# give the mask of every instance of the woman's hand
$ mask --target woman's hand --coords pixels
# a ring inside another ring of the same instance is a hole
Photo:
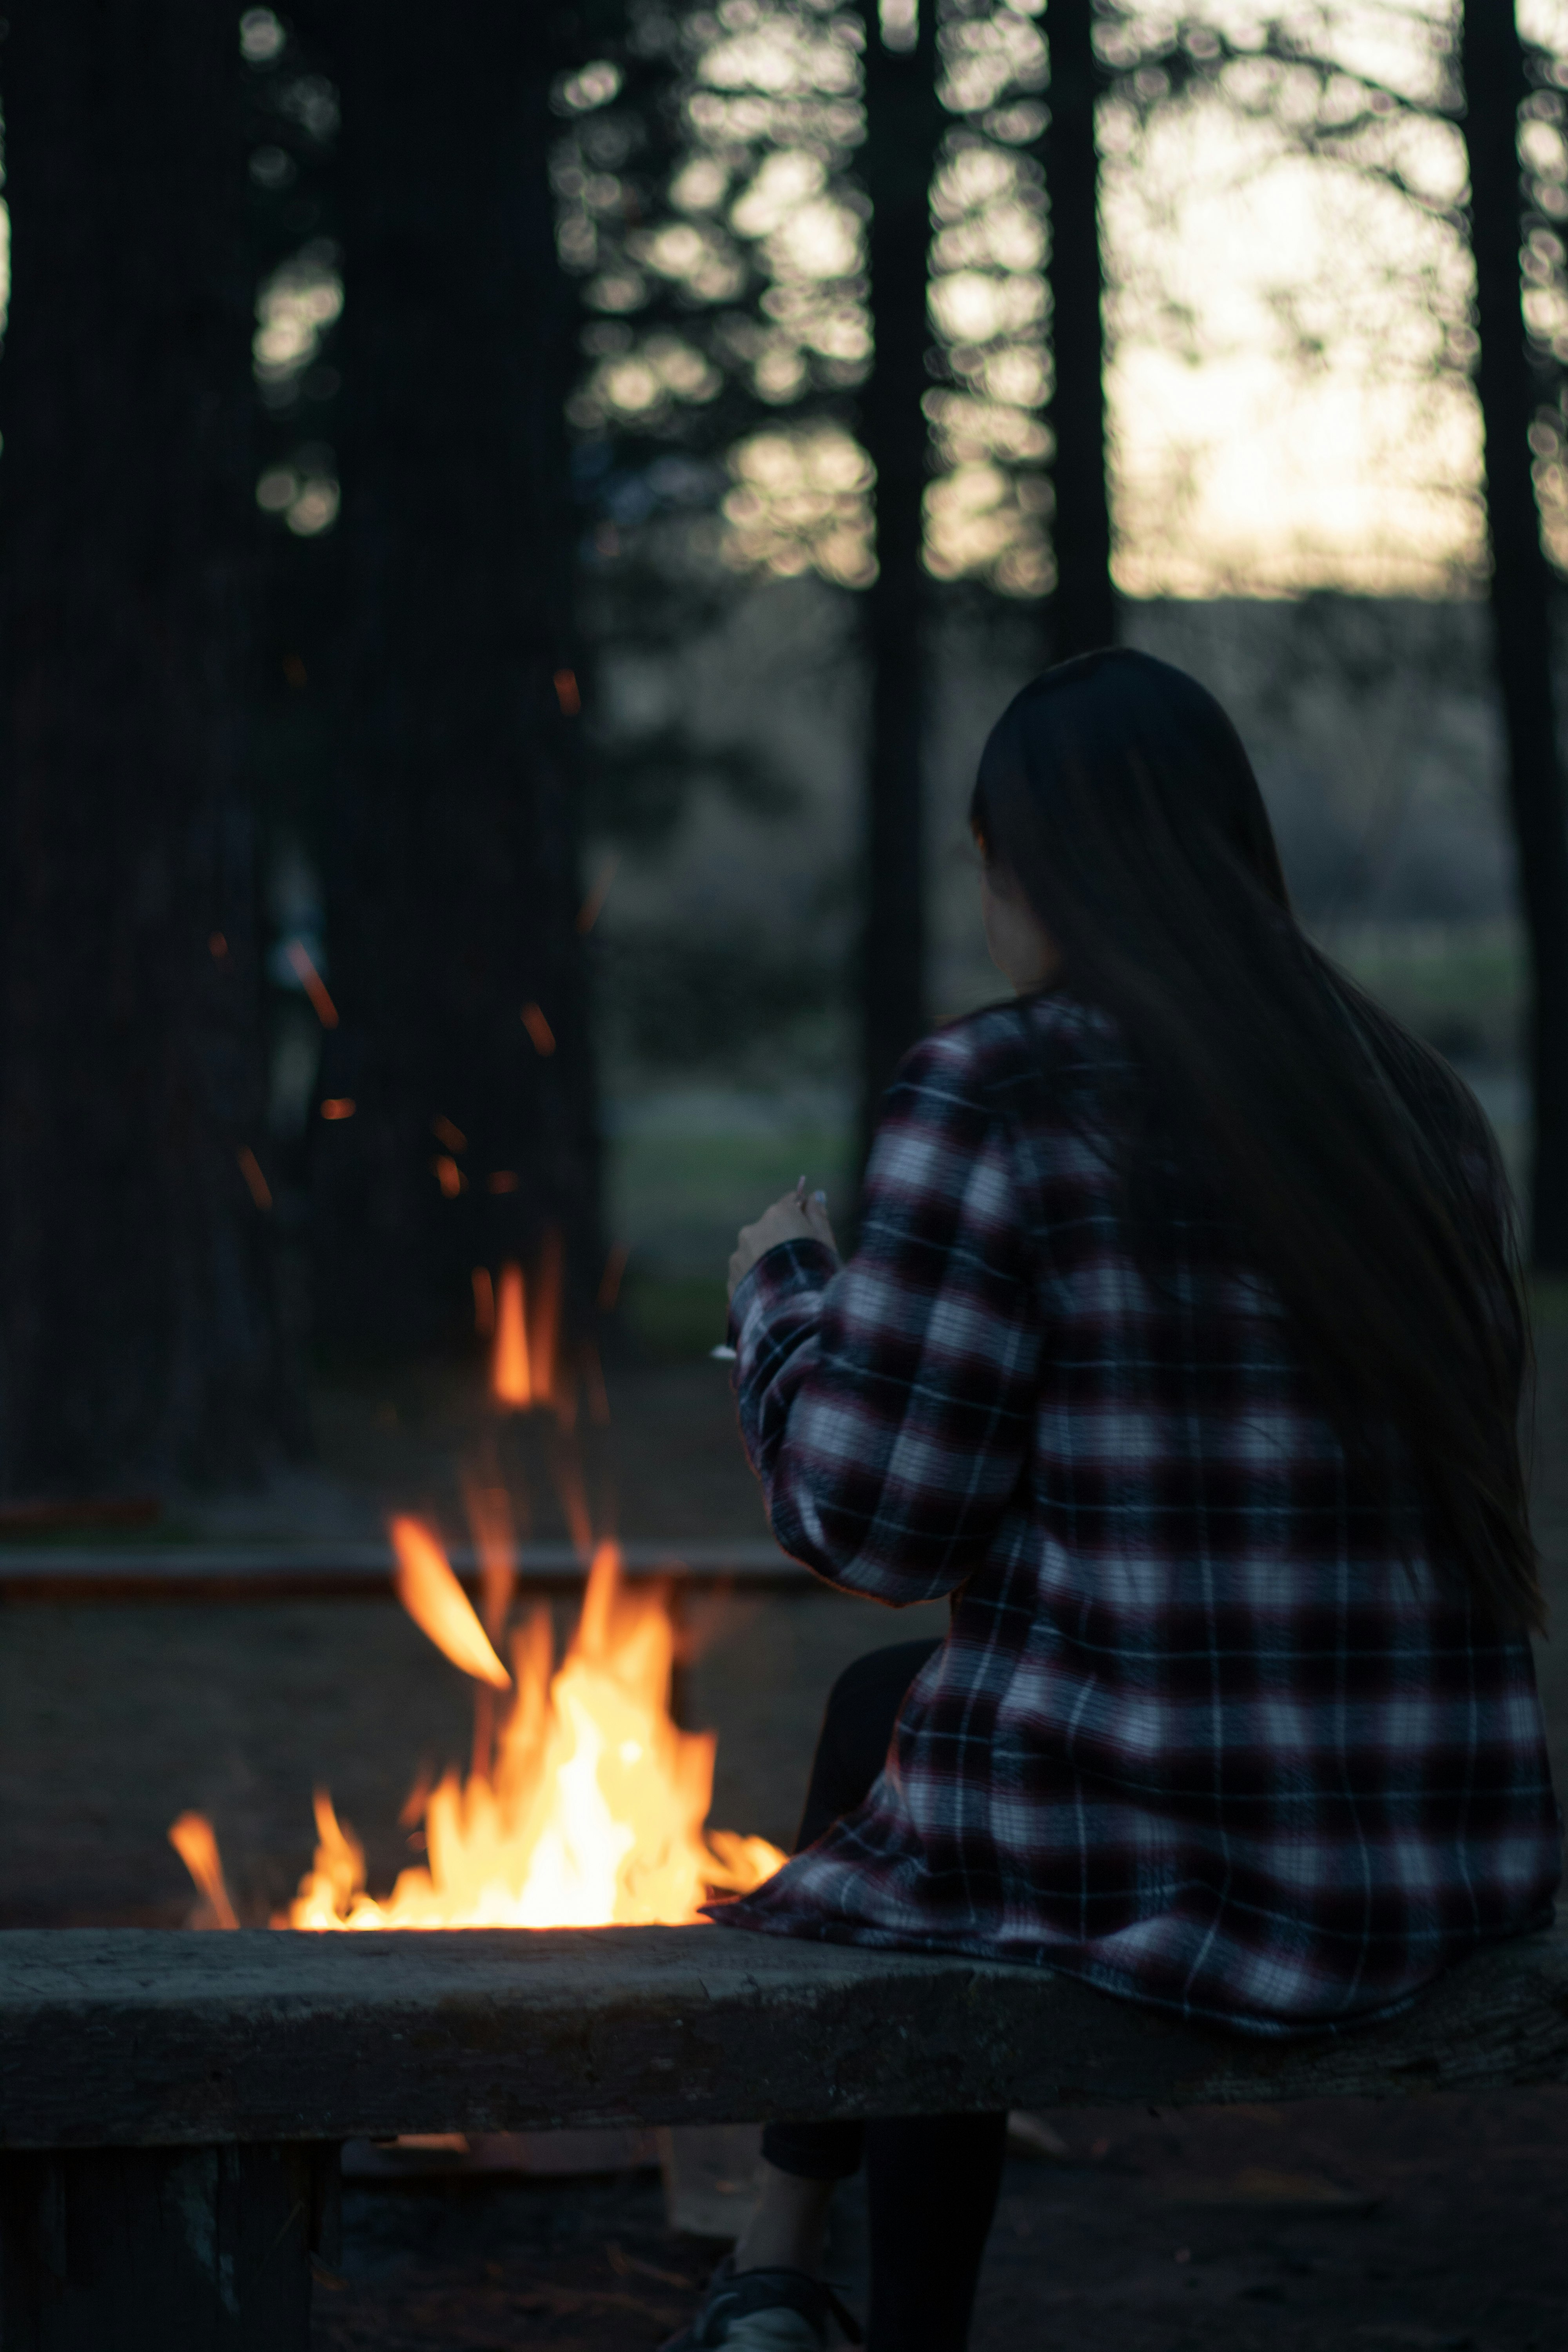
[[[764,1252],[786,1241],[811,1240],[823,1244],[837,1255],[837,1244],[827,1213],[825,1194],[817,1192],[806,1197],[803,1179],[794,1192],[773,1202],[754,1223],[742,1228],[729,1263],[729,1295],[731,1298],[740,1283]]]

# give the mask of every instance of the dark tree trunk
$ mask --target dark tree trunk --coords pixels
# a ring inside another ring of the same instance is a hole
[[[865,0],[865,91],[868,129],[860,164],[871,207],[868,253],[874,360],[859,402],[859,437],[876,470],[875,506],[878,576],[864,598],[864,635],[869,675],[869,730],[860,981],[862,1143],[868,1140],[884,1091],[900,1057],[926,1028],[924,830],[922,814],[922,755],[930,712],[922,551],[924,489],[929,478],[927,422],[921,404],[932,380],[926,362],[931,340],[927,313],[931,182],[945,119],[937,93],[936,0],[921,0],[917,44],[903,52],[883,46],[877,0]]]
[[[185,0],[16,0],[0,58],[15,274],[0,386],[0,632],[5,668],[0,719],[0,1485],[8,1492],[89,1493],[244,1478],[255,1472],[289,1419],[271,1297],[252,821],[242,785],[240,725],[247,682],[245,561],[252,542],[250,298],[243,263],[239,59],[234,15]]]
[[[1110,532],[1107,485],[1102,263],[1100,236],[1096,104],[1104,79],[1093,48],[1094,0],[1048,0],[1047,18],[1050,64],[1049,121],[1041,147],[1049,217],[1053,388],[1048,418],[1053,439],[1054,545],[1057,578],[1050,613],[1053,657],[1066,658],[1116,641],[1116,612],[1110,569]]]
[[[549,178],[551,58],[535,11],[476,0],[433,10],[406,0],[346,0],[331,11],[342,99],[340,196],[345,250],[343,551],[347,598],[343,755],[328,870],[328,941],[341,1026],[328,1042],[321,1093],[353,1098],[354,1116],[315,1126],[319,1317],[329,1337],[397,1347],[426,1346],[472,1328],[471,1269],[533,1256],[556,1226],[578,1296],[598,1276],[598,1173],[572,816],[576,689],[570,589],[573,544],[563,406],[573,361],[571,298],[556,263]]]
[[[1509,791],[1530,960],[1529,1058],[1533,1094],[1532,1259],[1543,1270],[1568,1272],[1568,848],[1552,679],[1552,617],[1557,587],[1542,543],[1527,434],[1545,391],[1531,367],[1521,309],[1521,227],[1523,202],[1518,141],[1520,110],[1530,90],[1510,0],[1466,0],[1461,55],[1479,337],[1477,384],[1482,415],[1495,661],[1505,728]]]

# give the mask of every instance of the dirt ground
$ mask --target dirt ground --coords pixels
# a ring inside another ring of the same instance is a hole
[[[1179,2114],[1063,2111],[1049,2117],[1071,2152],[1065,2161],[1010,2160],[981,2286],[971,2352],[1559,2352],[1568,2336],[1568,2237],[1561,2224],[1568,2140],[1568,2092],[1382,2104],[1361,2102]],[[668,2231],[657,2173],[569,2183],[456,2183],[349,2191],[340,2284],[318,2291],[314,2352],[650,2352],[689,2314],[720,2249]],[[864,2313],[863,2284],[848,2264],[850,2301]]]
[[[1167,2115],[1056,2116],[1071,2160],[1011,2163],[984,2283],[973,2352],[1544,2352],[1568,2343],[1568,2094],[1519,2092],[1485,2098]],[[467,1754],[468,1688],[391,1602],[324,1602],[0,1606],[0,1926],[183,1922],[191,1898],[165,1828],[188,1805],[213,1815],[243,1917],[265,1920],[310,1860],[311,1785],[323,1781],[367,1842],[373,1884],[385,1883],[407,1853],[395,1815],[418,1767]],[[478,2181],[350,2189],[342,2282],[318,2293],[317,2352],[496,2352],[517,2346],[605,2352],[655,2346],[685,2314],[717,2250],[668,2230],[656,2174],[558,2183]],[[799,1595],[731,1600],[713,1613],[688,1686],[689,1718],[719,1733],[714,1821],[789,1841],[826,1687],[861,1650],[942,1626],[941,1609],[890,1615],[804,1582]],[[757,1538],[763,1525],[720,1369],[703,1363],[611,1370],[611,1427],[589,1433],[587,1467],[596,1518],[631,1536]],[[330,1393],[320,1412],[337,1528],[369,1526],[388,1499],[454,1516],[469,1424],[447,1391],[413,1381]],[[1537,1527],[1560,1616],[1568,1623],[1568,1306],[1545,1302],[1535,1461]],[[1559,1787],[1568,1786],[1568,1636],[1539,1653]],[[564,1528],[547,1463],[528,1467],[536,1534]],[[227,1531],[252,1534],[289,1504],[287,1491],[236,1514]]]

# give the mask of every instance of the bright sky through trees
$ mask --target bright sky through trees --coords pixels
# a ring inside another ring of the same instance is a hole
[[[1438,590],[1477,562],[1479,427],[1473,397],[1460,366],[1445,365],[1445,322],[1462,320],[1469,291],[1469,261],[1457,229],[1352,166],[1297,152],[1290,78],[1259,67],[1253,100],[1269,112],[1239,119],[1230,90],[1204,95],[1137,126],[1122,106],[1102,109],[1104,217],[1114,356],[1110,379],[1120,585],[1130,593],[1274,593],[1328,583],[1358,590]],[[1403,161],[1435,205],[1457,203],[1465,186],[1461,144],[1452,125],[1430,121],[1405,138]],[[1388,45],[1377,64],[1414,97],[1425,96],[1425,60],[1415,38]],[[1350,2],[1323,11],[1344,27],[1369,12]]]
[[[1117,583],[1131,595],[1280,594],[1312,586],[1438,594],[1473,586],[1480,561],[1479,422],[1469,380],[1471,266],[1457,215],[1466,184],[1461,137],[1443,109],[1458,0],[1204,0],[1180,12],[1246,48],[1271,19],[1393,93],[1383,146],[1306,152],[1311,79],[1253,58],[1231,66],[1221,86],[1181,100],[1109,99],[1100,110]],[[732,450],[723,544],[734,564],[863,584],[874,566],[867,464],[846,432],[802,396],[852,394],[870,355],[862,286],[865,226],[853,179],[858,131],[858,22],[840,0],[723,0],[694,26],[686,123],[690,147],[665,218],[595,261],[595,216],[615,209],[615,173],[579,173],[563,208],[563,259],[585,276],[587,370],[574,424],[655,424],[661,408],[715,396],[721,365],[742,375],[779,419]],[[931,319],[952,380],[927,394],[939,468],[927,499],[927,563],[939,577],[984,576],[1006,593],[1035,594],[1051,580],[1043,488],[1047,223],[1027,148],[1042,120],[1044,0],[1000,0],[948,17],[945,90],[958,135],[936,184]],[[307,247],[258,289],[256,353],[263,397],[291,386],[342,299],[335,255]],[[1564,249],[1547,231],[1526,298],[1532,326],[1568,362]],[[331,527],[336,484],[274,466],[258,493],[304,532]],[[710,336],[637,329],[646,288],[663,279],[711,310]],[[1521,30],[1568,63],[1568,0],[1519,0]],[[1540,476],[1551,541],[1568,556],[1568,454],[1544,451]],[[1545,118],[1525,127],[1530,164],[1568,185],[1568,143]],[[616,96],[616,69],[591,67],[567,88],[567,111],[589,113]],[[1121,66],[1136,64],[1139,36],[1176,12],[1128,5]],[[748,269],[769,279],[758,318],[731,308]],[[0,303],[5,299],[5,218],[0,206]]]
[[[1120,586],[1131,594],[1280,593],[1319,585],[1380,593],[1453,593],[1477,582],[1481,553],[1479,415],[1470,381],[1472,267],[1456,214],[1466,190],[1459,131],[1440,114],[1458,0],[1326,0],[1294,7],[1257,0],[1210,0],[1201,15],[1237,41],[1273,16],[1427,115],[1411,120],[1391,107],[1384,143],[1369,159],[1399,169],[1414,194],[1340,160],[1302,154],[1296,132],[1312,96],[1291,74],[1233,67],[1226,88],[1135,121],[1129,107],[1102,108],[1103,215],[1113,352],[1109,384]],[[1565,0],[1521,0],[1521,30],[1568,57]],[[1531,323],[1542,329],[1556,294],[1542,293]],[[1562,147],[1561,135],[1541,122],[1526,135]]]
[[[1420,201],[1342,162],[1302,156],[1293,133],[1301,103],[1288,74],[1269,77],[1260,64],[1252,87],[1233,68],[1234,88],[1156,116],[1142,137],[1123,109],[1105,110],[1105,241],[1113,284],[1110,404],[1115,442],[1119,583],[1131,594],[1274,593],[1322,584],[1372,592],[1444,593],[1475,580],[1481,549],[1479,414],[1468,380],[1470,260],[1453,213],[1466,189],[1462,142],[1452,121],[1390,120],[1384,160],[1396,160]],[[1449,0],[1332,0],[1283,15],[1321,27],[1317,47],[1380,79],[1417,107],[1441,103],[1443,50],[1457,12]],[[1550,42],[1564,31],[1562,0],[1538,0],[1521,12],[1527,32]],[[1210,5],[1210,20],[1235,35],[1267,13],[1252,0]],[[1238,119],[1232,98],[1257,105],[1267,85],[1272,117]]]
[[[1350,153],[1333,146],[1334,93],[1260,57],[1231,67],[1219,89],[1151,108],[1111,98],[1100,109],[1111,362],[1109,383],[1119,585],[1132,595],[1282,594],[1311,586],[1441,594],[1474,584],[1481,553],[1479,417],[1471,387],[1470,262],[1457,214],[1465,188],[1462,141],[1446,109],[1456,0],[1212,0],[1194,14],[1243,47],[1278,19],[1323,56],[1388,85],[1387,120]],[[851,30],[829,1],[723,0],[698,68],[692,127],[723,160],[691,174],[703,268],[717,269],[727,243],[763,240],[780,287],[755,387],[785,409],[779,425],[738,448],[728,512],[731,560],[856,583],[872,562],[863,468],[843,434],[819,422],[789,423],[814,356],[835,352],[854,380],[859,226],[837,173],[853,168]],[[939,575],[980,574],[1026,594],[1048,583],[1048,550],[1020,467],[1037,456],[1048,352],[1042,345],[1044,220],[1021,158],[1008,152],[1030,126],[998,120],[1004,66],[1027,99],[1042,0],[1005,0],[985,18],[957,19],[948,44],[949,99],[972,127],[939,182],[931,310],[959,386],[927,397],[943,468],[928,497],[927,562]],[[1522,0],[1522,29],[1568,58],[1568,0]],[[1554,339],[1563,301],[1560,253],[1543,253],[1531,323]],[[643,384],[627,349],[606,354],[606,411]],[[1133,34],[1113,63],[1137,61],[1136,28],[1166,12],[1127,9]],[[795,144],[739,164],[742,144],[794,135]],[[1529,125],[1525,142],[1563,143],[1545,121]],[[1312,111],[1322,138],[1310,153],[1302,133]]]

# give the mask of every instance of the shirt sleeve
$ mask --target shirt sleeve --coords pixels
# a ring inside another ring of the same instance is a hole
[[[916,1049],[890,1091],[867,1171],[859,1250],[842,1268],[823,1244],[790,1242],[766,1253],[735,1290],[731,1326],[742,1430],[779,1544],[829,1581],[895,1607],[947,1594],[977,1569],[1027,1458],[1040,1343],[1025,1220],[1012,1174],[1005,1124],[967,1076],[963,1036],[948,1033]]]

